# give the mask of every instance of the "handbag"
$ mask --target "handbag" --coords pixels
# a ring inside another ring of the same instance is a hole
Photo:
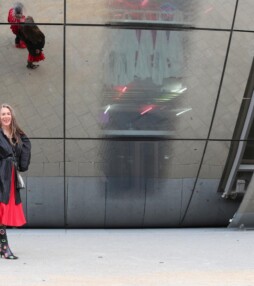
[[[25,185],[24,180],[20,173],[17,171],[17,189],[25,189]]]

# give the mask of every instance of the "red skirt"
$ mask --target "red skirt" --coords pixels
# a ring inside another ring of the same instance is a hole
[[[34,56],[29,53],[28,56],[28,61],[31,62],[37,62],[41,61],[45,59],[44,53],[42,51],[39,55],[35,56]]]
[[[26,222],[22,205],[22,203],[18,204],[15,203],[15,171],[13,166],[12,171],[11,187],[10,194],[10,198],[8,204],[0,203],[0,223],[1,225],[12,226],[21,226],[25,224]]]

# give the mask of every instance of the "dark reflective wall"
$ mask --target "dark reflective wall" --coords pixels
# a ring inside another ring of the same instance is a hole
[[[1,3],[0,62],[1,102],[8,102],[15,108],[20,124],[32,140],[32,160],[30,168],[26,175],[27,188],[22,195],[29,227],[167,227],[190,226],[225,226],[238,208],[240,201],[225,201],[217,190],[223,173],[240,108],[243,98],[253,56],[254,30],[251,11],[254,5],[251,0],[228,1],[194,0],[189,1],[161,0],[118,0],[78,1],[50,0],[38,1],[24,0],[25,15],[32,15],[46,36],[45,54],[46,58],[35,71],[26,69],[27,51],[15,48],[13,35],[6,20],[10,3]]]

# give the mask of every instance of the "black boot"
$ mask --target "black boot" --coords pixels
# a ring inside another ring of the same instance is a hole
[[[18,257],[13,254],[10,249],[8,243],[6,231],[6,227],[4,226],[0,226],[0,256],[6,259],[17,259]]]
[[[39,65],[32,64],[34,63],[32,62],[27,61],[27,66],[25,66],[29,69],[35,69],[39,67]]]

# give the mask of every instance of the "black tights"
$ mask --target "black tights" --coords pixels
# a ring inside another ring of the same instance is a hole
[[[20,44],[20,38],[17,34],[16,36],[15,40],[15,44]]]
[[[9,247],[8,242],[6,231],[6,227],[3,225],[1,225],[0,228],[0,257],[2,257],[6,259],[17,259],[18,257],[14,255],[11,251]]]

